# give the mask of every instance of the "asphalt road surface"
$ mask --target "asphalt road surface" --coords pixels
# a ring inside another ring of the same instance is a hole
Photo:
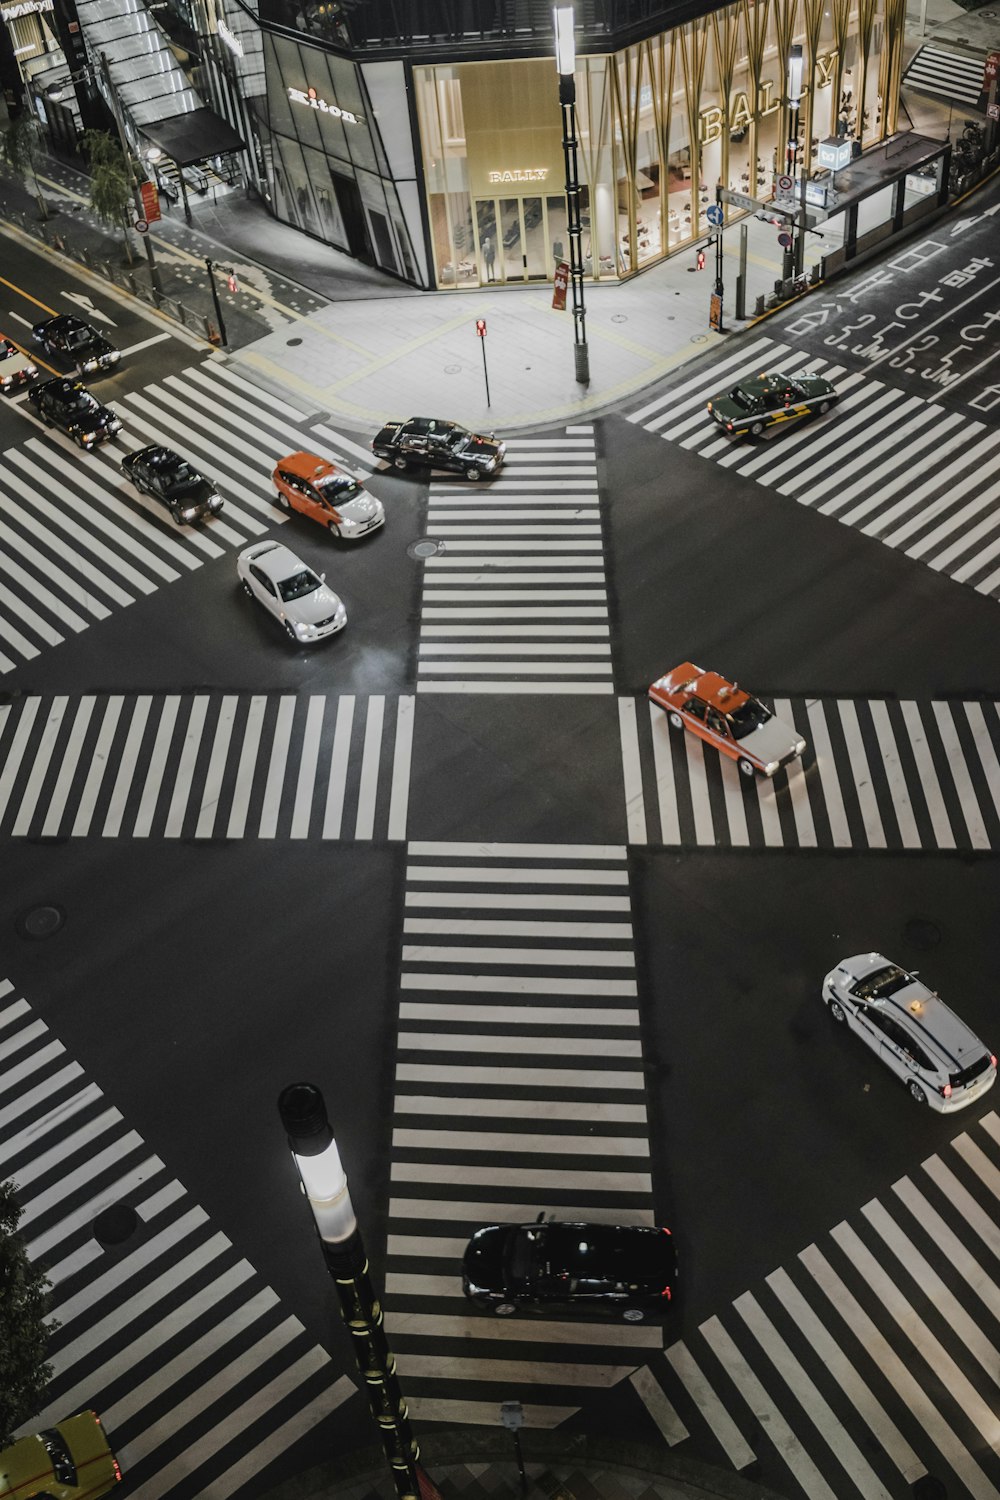
[[[85,456],[6,409],[0,499],[0,904],[7,978],[0,999],[0,1171],[20,1182],[28,1242],[56,1285],[50,1418],[93,1403],[119,1443],[131,1489],[145,1496],[256,1495],[305,1466],[373,1439],[276,1114],[279,1089],[302,1077],[324,1088],[415,1424],[495,1423],[502,1400],[521,1399],[529,1423],[668,1443],[728,1469],[751,1470],[788,1496],[905,1495],[921,1472],[942,1473],[955,1495],[1000,1493],[994,1426],[1000,1133],[992,1095],[954,1118],[920,1109],[819,1001],[821,978],[840,957],[877,948],[920,973],[992,1045],[1000,796],[995,489],[992,418],[969,401],[1000,345],[983,301],[981,372],[956,391],[828,343],[827,322],[804,327],[812,298],[591,426],[511,438],[506,471],[489,487],[381,472],[356,439],[166,342],[122,363],[119,440]],[[538,1214],[669,1225],[679,1245],[680,1291],[667,1325],[487,1318],[462,1299],[456,1264],[472,1228]],[[673,731],[645,697],[651,679],[684,659],[721,671],[770,700],[810,741],[802,763],[759,786]],[[330,580],[349,608],[346,632],[321,646],[296,649],[236,585],[234,552],[272,533]],[[388,510],[385,530],[352,547],[274,506],[269,472],[282,453],[304,447],[333,456],[369,482]],[[753,370],[825,368],[843,396],[832,413],[737,447],[712,426],[703,402]],[[179,527],[134,493],[117,468],[125,450],[167,438],[215,477],[227,508],[203,528]],[[913,321],[915,339],[961,328],[932,296]],[[980,259],[990,215],[962,230],[955,258]],[[108,303],[124,344],[149,326]],[[34,297],[29,265],[8,276]]]

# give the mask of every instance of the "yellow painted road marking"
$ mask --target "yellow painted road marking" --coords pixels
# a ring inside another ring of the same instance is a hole
[[[37,366],[41,366],[55,376],[59,376],[61,372],[41,358],[32,350],[27,349],[16,340],[5,334],[0,329],[0,338],[5,338],[23,355],[30,360]]]
[[[25,291],[14,283],[0,276],[0,282],[12,290],[20,296],[33,303],[38,307],[47,312],[52,316],[57,316],[56,310],[43,303],[33,296]]]

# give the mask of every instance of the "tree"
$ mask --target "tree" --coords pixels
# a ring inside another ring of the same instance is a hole
[[[42,220],[48,219],[48,210],[37,178],[36,165],[40,150],[40,129],[38,120],[32,115],[24,115],[10,123],[0,134],[0,161],[23,185],[30,174]]]
[[[84,133],[82,145],[90,166],[90,205],[104,223],[122,228],[126,252],[131,265],[133,258],[129,234],[129,212],[133,199],[130,167],[117,141],[107,132],[91,129]]]
[[[22,1210],[17,1203],[15,1183],[0,1183],[0,1449],[12,1442],[14,1430],[40,1409],[44,1390],[52,1372],[46,1358],[48,1335],[58,1324],[45,1321],[49,1305],[51,1288],[43,1272],[30,1261],[23,1239],[16,1233]]]

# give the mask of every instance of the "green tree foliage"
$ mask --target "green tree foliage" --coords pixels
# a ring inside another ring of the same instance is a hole
[[[39,128],[38,122],[33,116],[25,115],[10,123],[0,134],[0,163],[24,184],[30,176],[42,219],[49,217],[36,173],[36,164],[40,151]]]
[[[52,1371],[46,1359],[48,1334],[56,1323],[45,1321],[51,1287],[44,1274],[30,1261],[23,1241],[16,1231],[22,1212],[17,1203],[15,1183],[0,1183],[0,1449],[12,1442],[14,1431],[40,1409],[44,1390]]]
[[[107,224],[124,228],[127,224],[127,213],[132,200],[130,169],[117,141],[106,132],[91,129],[84,133],[82,144],[91,169],[90,186],[90,203],[96,214]]]

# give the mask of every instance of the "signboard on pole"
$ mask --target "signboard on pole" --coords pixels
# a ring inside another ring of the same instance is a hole
[[[1000,52],[992,51],[986,57],[984,65],[984,74],[982,92],[988,92],[991,84],[1000,74]]]
[[[553,281],[553,290],[552,307],[556,310],[565,310],[566,306],[567,293],[570,271],[569,265],[561,260],[556,266]]]
[[[147,181],[141,184],[140,189],[144,217],[148,224],[161,219],[161,213],[157,187],[154,182]]]
[[[1000,120],[1000,104],[994,103],[989,103],[987,106],[987,115],[990,120]]]
[[[722,332],[722,305],[723,301],[722,297],[719,293],[713,292],[710,296],[710,330]]]
[[[136,218],[133,222],[133,226],[136,231],[141,234],[144,234],[148,232],[149,225],[146,219]]]

